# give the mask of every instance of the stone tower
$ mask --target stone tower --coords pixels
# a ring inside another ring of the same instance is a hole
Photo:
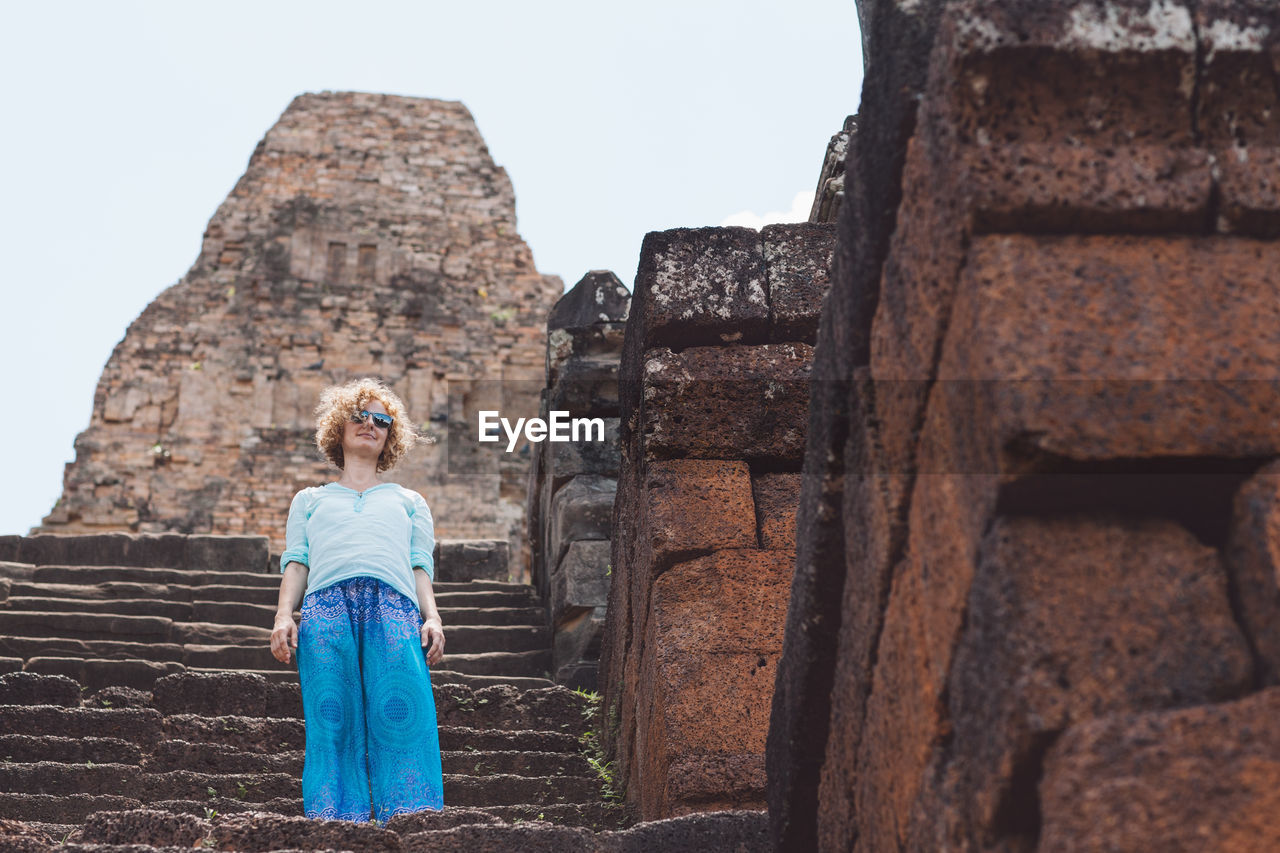
[[[456,430],[452,458],[446,426],[474,408],[473,382],[542,385],[546,314],[563,291],[559,277],[540,275],[516,228],[513,187],[505,171],[494,164],[469,112],[461,103],[373,94],[324,92],[297,97],[254,150],[246,171],[206,227],[200,256],[185,277],[159,295],[132,324],[107,363],[96,390],[90,426],[75,440],[76,458],[65,470],[63,496],[39,529],[47,532],[160,531],[266,534],[279,549],[289,500],[298,488],[334,478],[313,445],[313,410],[322,386],[362,375],[379,376],[400,393],[419,428],[436,436],[388,476],[423,493],[432,506],[441,538],[518,538],[527,466],[516,458],[483,468],[461,464],[463,431]]]

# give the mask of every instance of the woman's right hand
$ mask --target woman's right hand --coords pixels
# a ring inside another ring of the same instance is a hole
[[[291,662],[291,650],[297,648],[297,625],[292,616],[277,615],[270,639],[271,650],[274,657],[281,662],[287,663]]]

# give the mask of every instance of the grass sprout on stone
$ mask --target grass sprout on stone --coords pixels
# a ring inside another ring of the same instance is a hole
[[[593,728],[583,733],[579,739],[583,754],[589,766],[600,782],[602,799],[607,803],[620,803],[623,798],[614,762],[607,760],[600,741],[599,733]],[[575,689],[574,693],[586,699],[581,712],[584,718],[588,723],[598,720],[602,700],[598,692]]]

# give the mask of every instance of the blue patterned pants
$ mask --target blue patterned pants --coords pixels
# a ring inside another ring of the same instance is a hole
[[[358,821],[385,820],[393,815],[443,808],[441,760],[435,706],[420,636],[422,620],[416,603],[375,577],[361,576],[339,582],[307,595],[302,602],[297,654],[305,723],[305,760],[302,781],[304,815],[309,817]]]

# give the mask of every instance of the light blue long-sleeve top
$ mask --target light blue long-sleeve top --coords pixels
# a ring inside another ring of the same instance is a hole
[[[286,547],[281,556],[281,574],[291,561],[309,566],[306,594],[362,574],[379,578],[418,603],[413,567],[422,567],[434,581],[433,549],[435,544],[432,514],[424,498],[417,492],[394,483],[381,483],[360,492],[335,483],[300,490],[292,501],[286,527]]]

